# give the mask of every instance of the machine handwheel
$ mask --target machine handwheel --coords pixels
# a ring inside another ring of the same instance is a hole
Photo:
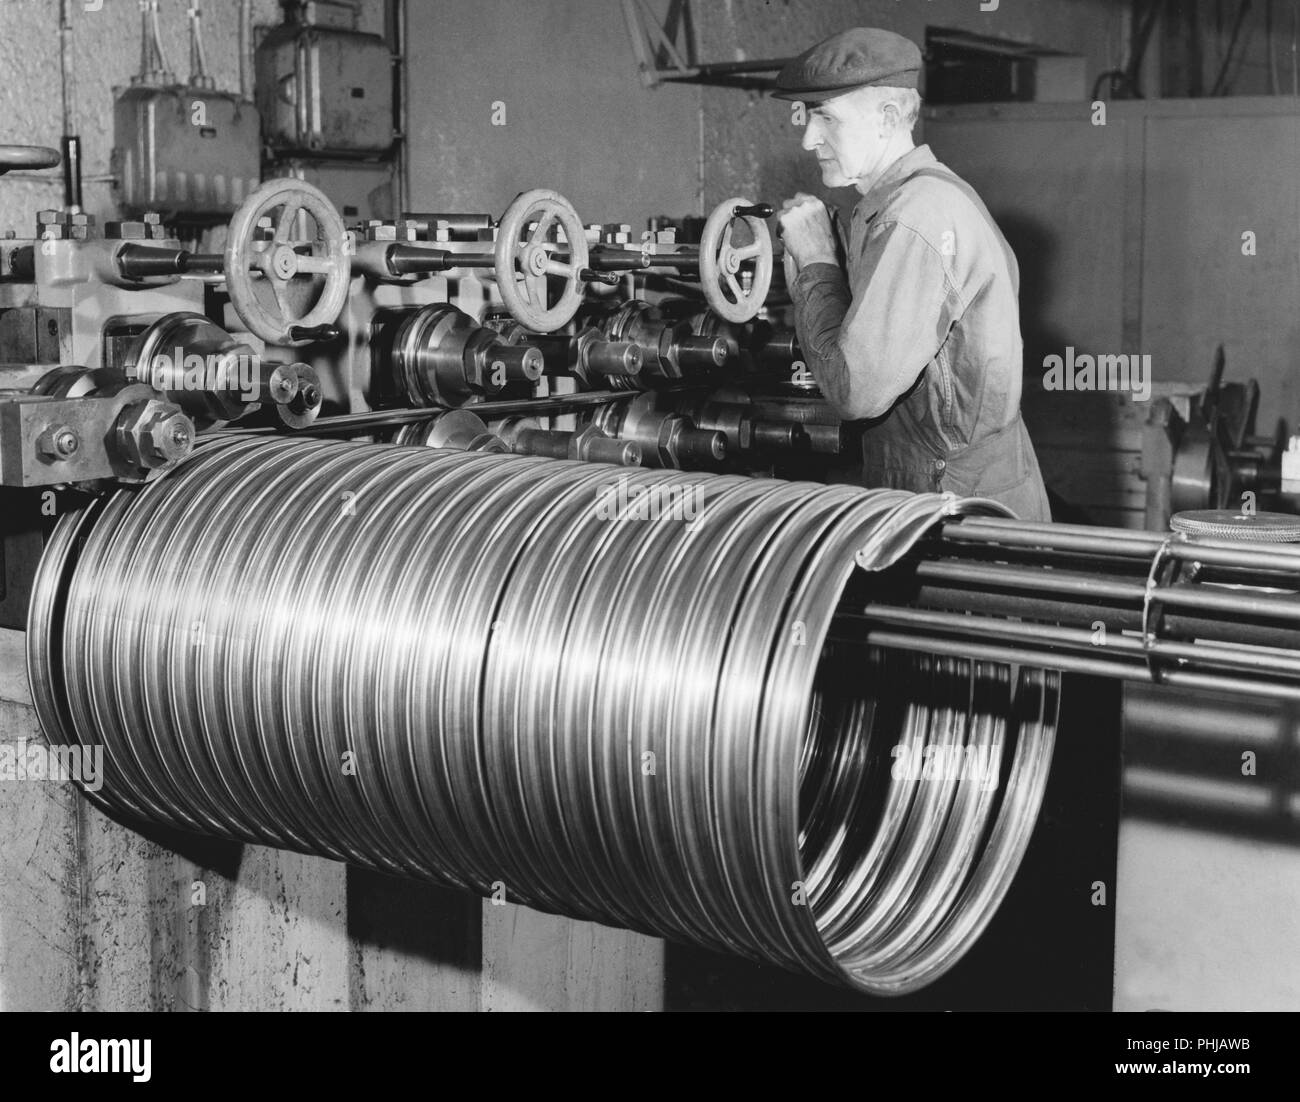
[[[733,323],[743,323],[755,317],[764,303],[770,286],[773,264],[773,249],[771,236],[766,220],[754,215],[736,215],[736,208],[752,206],[748,199],[737,197],[723,201],[709,216],[702,233],[700,245],[700,281],[708,305],[721,317]],[[752,282],[747,292],[741,282],[742,264],[753,261],[754,265]],[[750,241],[743,245],[733,244],[733,232],[737,222],[743,223]]]
[[[530,330],[540,333],[552,332],[567,324],[575,315],[583,299],[582,271],[588,265],[588,250],[584,227],[574,207],[555,191],[535,188],[518,196],[504,214],[499,225],[494,253],[496,282],[503,302],[515,320]],[[550,231],[557,222],[562,230],[569,256],[567,262],[557,259],[546,245]],[[565,280],[562,294],[553,306],[548,306],[550,291],[548,279],[551,275]]]
[[[231,220],[225,256],[225,279],[232,306],[250,331],[269,343],[291,347],[308,342],[291,337],[291,329],[333,324],[341,314],[347,299],[351,272],[349,241],[345,226],[329,199],[318,189],[300,180],[271,180],[252,192]]]

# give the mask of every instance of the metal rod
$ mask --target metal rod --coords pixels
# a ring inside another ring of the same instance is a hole
[[[967,562],[921,562],[915,571],[918,579],[970,585],[974,587],[992,587],[1041,592],[1065,593],[1118,601],[1130,601],[1140,608],[1145,592],[1145,585],[1141,583],[1118,581],[1111,578],[1054,570],[1050,571],[1012,566],[975,564]]]
[[[979,616],[875,605],[870,605],[858,619],[911,628],[932,628],[950,635],[976,640],[991,639],[1011,643],[1058,648],[1081,653],[1113,653],[1144,660],[1148,656],[1173,659],[1208,667],[1282,673],[1300,676],[1300,651],[1271,648],[1238,650],[1205,642],[1190,643],[1162,640],[1145,643],[1139,637],[1114,631],[1100,633],[1084,628],[1061,627]]]
[[[522,399],[477,403],[467,408],[480,417],[498,417],[525,414],[537,415],[562,412],[602,405],[635,397],[636,392],[597,391],[530,399]],[[337,433],[364,433],[374,429],[416,423],[429,419],[444,411],[445,407],[419,407],[337,415],[320,418],[305,428],[294,430],[294,436],[331,435]],[[224,428],[207,432],[204,436],[246,435],[261,431],[241,428]]]

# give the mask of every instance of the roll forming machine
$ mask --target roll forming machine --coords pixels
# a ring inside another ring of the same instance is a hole
[[[1166,534],[1021,523],[992,501],[868,489],[824,480],[851,448],[852,434],[817,396],[770,294],[770,208],[738,196],[718,205],[694,243],[659,225],[634,244],[626,230],[586,224],[555,191],[527,191],[501,216],[429,213],[349,228],[311,185],[280,179],[254,192],[231,220],[223,250],[191,251],[155,219],[96,227],[85,215],[42,214],[36,238],[0,240],[0,479],[9,494],[60,494],[25,601],[30,684],[42,727],[51,742],[104,747],[104,786],[90,797],[130,819],[316,854],[750,957],[874,994],[902,995],[935,982],[975,944],[1006,895],[1038,819],[1057,734],[1062,678],[1077,674],[1277,697],[1300,696],[1300,549],[1185,531]]]

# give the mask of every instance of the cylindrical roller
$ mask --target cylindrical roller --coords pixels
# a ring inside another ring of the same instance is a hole
[[[641,447],[634,441],[617,440],[598,435],[584,438],[580,432],[575,439],[578,453],[576,457],[588,462],[613,464],[623,466],[639,466],[641,459]]]
[[[123,279],[135,281],[191,273],[217,274],[223,271],[224,257],[219,254],[197,254],[177,248],[131,244],[120,246],[116,254],[117,269]]]
[[[466,408],[443,412],[423,422],[404,426],[393,436],[393,443],[408,446],[421,446],[501,454],[510,450],[508,444],[498,436],[490,432],[483,420]]]
[[[642,300],[630,300],[594,320],[609,340],[636,344],[642,353],[645,374],[667,378],[679,378],[696,370],[709,371],[726,363],[733,345],[725,336],[693,335],[689,320],[676,321],[665,317],[660,309]]]
[[[735,953],[876,993],[910,992],[944,974],[975,941],[1003,898],[1031,833],[1050,762],[1057,706],[1057,679],[1040,671],[926,656],[910,658],[825,645],[836,610],[864,554],[874,569],[896,561],[944,516],[998,507],[933,495],[603,467],[539,459],[331,442],[230,437],[206,442],[172,475],[140,491],[106,496],[61,520],[39,568],[27,636],[31,684],[41,724],[51,743],[103,746],[103,789],[91,796],[116,812],[200,833],[299,850]]]
[[[495,342],[488,352],[488,370],[490,374],[501,373],[505,381],[532,382],[540,378],[544,365],[543,355],[537,347],[509,346]]]
[[[573,433],[537,428],[518,430],[508,441],[512,451],[518,454],[554,458],[567,458]]]
[[[418,275],[441,272],[455,265],[457,259],[446,251],[427,246],[393,243],[384,250],[384,258],[388,272],[394,276]]]
[[[533,418],[513,417],[498,423],[495,431],[515,454],[632,466],[640,465],[641,449],[634,441],[610,439],[590,424],[578,432],[544,429]]]
[[[729,348],[726,338],[690,335],[677,338],[672,344],[672,353],[681,368],[696,367],[717,367],[726,364]]]
[[[404,213],[402,217],[404,221],[418,223],[428,232],[432,232],[441,227],[449,229],[454,233],[474,233],[490,229],[493,224],[492,215],[485,213]]]
[[[590,371],[607,376],[633,376],[639,373],[643,364],[642,352],[637,344],[629,342],[619,342],[600,341],[592,342],[586,353],[586,366]]]
[[[725,434],[719,431],[696,429],[683,424],[671,435],[670,448],[679,462],[684,465],[691,466],[698,464],[712,465],[723,460],[726,456],[727,448]]]
[[[753,425],[753,443],[755,448],[784,451],[810,451],[810,440],[802,425],[794,423],[777,423],[765,421],[755,421]]]
[[[381,342],[391,349],[390,364],[396,383],[414,405],[459,405],[474,397],[496,394],[514,381],[531,382],[540,377],[543,365],[542,352],[527,343],[506,344],[495,330],[477,325],[473,318],[449,304],[432,304],[390,322]]]
[[[845,445],[845,435],[842,426],[808,422],[802,422],[802,429],[809,441],[810,450],[817,454],[838,455],[843,452]]]

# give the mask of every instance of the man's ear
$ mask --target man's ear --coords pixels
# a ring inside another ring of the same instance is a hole
[[[883,103],[880,108],[882,119],[888,131],[896,131],[901,124],[902,114],[900,106],[895,100],[888,100]]]

